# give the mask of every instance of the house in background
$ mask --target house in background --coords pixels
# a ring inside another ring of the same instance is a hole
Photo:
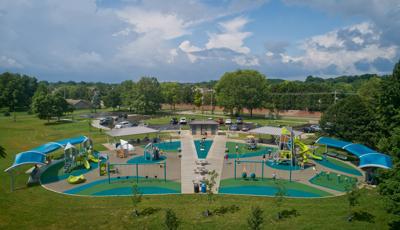
[[[89,101],[80,99],[66,99],[67,103],[72,106],[76,109],[90,109],[92,108],[92,104]]]

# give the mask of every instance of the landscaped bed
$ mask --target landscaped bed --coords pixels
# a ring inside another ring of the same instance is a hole
[[[132,185],[137,182],[136,177],[125,177],[123,178],[111,178],[111,183],[109,183],[108,179],[103,179],[99,180],[86,184],[64,191],[64,193],[69,194],[79,195],[96,196],[104,196],[127,195],[132,195]],[[181,193],[181,187],[180,183],[172,181],[165,181],[161,179],[153,179],[139,178],[139,182],[138,185],[139,189],[142,194],[177,194]]]
[[[252,157],[261,156],[268,153],[269,149],[272,152],[276,150],[275,148],[271,147],[264,146],[258,145],[257,149],[253,150],[249,149],[247,144],[243,143],[232,142],[228,142],[226,143],[226,147],[228,150],[228,156],[230,159],[237,158],[245,158]],[[238,145],[238,154],[236,154],[236,145]]]
[[[283,187],[285,191],[286,195],[284,196],[293,197],[309,197],[307,198],[316,197],[321,197],[332,196],[327,192],[323,191],[298,182],[291,182],[286,180],[260,179],[256,180],[232,179],[225,179],[220,182],[219,194],[230,194],[249,195],[270,196],[274,196],[279,190],[279,186]]]
[[[350,189],[354,186],[355,186],[357,182],[357,178],[351,177],[330,172],[330,173],[325,172],[321,172],[309,180],[311,182],[310,183],[324,187],[338,191],[344,192]]]
[[[351,174],[357,176],[362,176],[362,174],[359,170],[354,167],[339,160],[329,157],[326,158],[326,159],[319,161],[316,160],[315,162],[324,166],[331,169],[346,173]]]

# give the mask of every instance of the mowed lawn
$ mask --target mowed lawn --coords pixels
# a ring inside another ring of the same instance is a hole
[[[23,174],[18,176],[18,190],[11,193],[9,189],[9,177],[3,170],[10,166],[16,153],[32,148],[49,141],[80,135],[87,135],[93,138],[96,150],[102,150],[101,143],[107,140],[104,134],[92,128],[90,133],[87,120],[78,120],[78,122],[53,125],[44,125],[44,121],[39,120],[33,116],[20,113],[15,124],[10,117],[0,117],[0,145],[4,146],[9,154],[6,159],[0,159],[0,229],[163,229],[164,212],[160,211],[150,216],[135,218],[131,216],[132,206],[130,197],[96,197],[92,198],[62,195],[46,190],[39,186],[28,188],[24,187],[27,177]],[[265,229],[385,229],[388,223],[393,217],[385,213],[383,200],[377,194],[375,190],[363,190],[359,209],[368,212],[375,217],[372,223],[355,221],[347,222],[348,205],[345,197],[314,199],[285,199],[283,208],[296,208],[300,215],[294,218],[279,221],[275,220],[277,209],[273,198],[263,197],[216,195],[214,203],[209,204],[205,195],[161,195],[145,196],[138,209],[149,207],[165,209],[172,208],[176,213],[181,222],[181,229],[246,229],[246,219],[252,206],[259,205],[264,211]],[[207,209],[211,210],[218,207],[232,204],[239,205],[240,211],[222,216],[203,217],[201,212]]]

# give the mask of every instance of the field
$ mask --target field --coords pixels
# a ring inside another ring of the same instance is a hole
[[[15,124],[10,117],[0,117],[0,145],[6,148],[8,155],[6,159],[0,159],[0,207],[1,211],[0,220],[0,229],[158,229],[163,228],[164,214],[164,209],[173,208],[181,222],[181,229],[246,229],[246,220],[252,206],[259,206],[264,210],[265,229],[385,229],[388,223],[393,217],[387,214],[384,209],[384,201],[377,194],[375,190],[363,190],[359,208],[374,216],[373,223],[357,221],[347,222],[348,206],[346,197],[341,197],[314,199],[285,199],[282,208],[296,209],[300,215],[289,219],[277,221],[275,218],[278,211],[274,198],[230,195],[216,195],[213,203],[209,204],[206,196],[200,195],[157,195],[145,196],[138,209],[143,209],[147,207],[160,208],[161,210],[150,216],[132,217],[131,213],[133,209],[130,197],[89,197],[69,196],[55,193],[38,186],[26,188],[25,183],[27,178],[22,169],[17,181],[17,190],[11,193],[9,187],[9,177],[3,170],[10,166],[16,153],[20,152],[50,141],[80,135],[88,135],[94,140],[96,151],[105,149],[101,144],[107,142],[107,138],[105,134],[93,128],[89,128],[88,120],[76,118],[75,122],[46,125],[45,122],[25,113],[19,113]],[[232,204],[239,206],[239,211],[219,216],[203,217],[201,213],[207,209],[211,210],[223,206],[227,206]]]

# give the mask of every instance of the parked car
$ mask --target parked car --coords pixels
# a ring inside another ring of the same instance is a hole
[[[312,128],[314,132],[318,132],[321,131],[321,127],[318,125],[311,125],[310,127]]]
[[[106,118],[102,118],[99,120],[99,124],[105,126],[112,125],[114,120],[112,117],[104,117]]]
[[[220,125],[223,125],[224,123],[224,119],[222,118],[218,118],[217,121]]]
[[[308,133],[318,132],[322,130],[321,129],[319,125],[310,125],[312,126],[308,126],[303,128],[303,132]]]
[[[234,131],[238,131],[239,129],[237,124],[232,124],[231,126],[230,124],[229,130]]]
[[[225,122],[226,125],[231,125],[232,124],[232,120],[230,119],[226,119]]]
[[[236,119],[236,123],[239,124],[243,124],[243,119],[241,117],[237,117]]]
[[[187,123],[187,121],[185,117],[181,117],[179,123],[182,125],[186,125]]]
[[[245,132],[249,131],[250,129],[251,128],[247,125],[243,125],[242,129],[241,130]]]
[[[179,124],[178,123],[178,119],[175,117],[173,117],[172,119],[171,117],[170,124],[175,125]]]
[[[127,121],[123,121],[121,122],[116,125],[115,126],[116,129],[124,128],[128,127],[132,127],[133,126],[131,122]]]

